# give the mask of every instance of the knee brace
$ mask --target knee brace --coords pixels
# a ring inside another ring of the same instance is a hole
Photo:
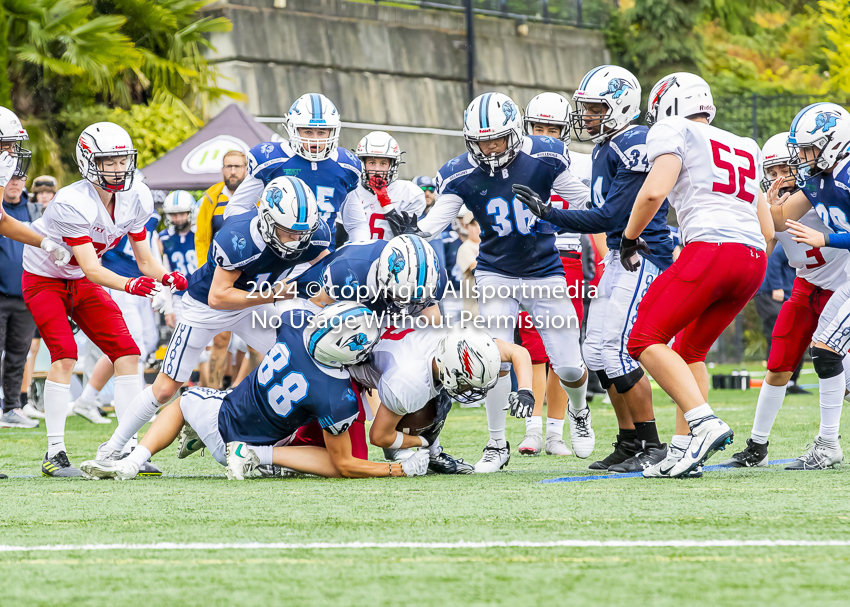
[[[607,375],[604,370],[594,371],[603,389],[607,391],[614,383]]]
[[[644,376],[644,372],[640,366],[637,369],[625,375],[614,378],[611,380],[616,389],[619,394],[624,394],[634,387],[640,380]]]
[[[815,371],[820,379],[828,379],[839,375],[843,373],[843,366],[842,362],[844,357],[840,354],[824,348],[810,347],[810,353]]]
[[[585,373],[585,369],[583,365],[580,367],[559,367],[554,369],[557,376],[558,376],[562,383],[571,383],[579,381]]]

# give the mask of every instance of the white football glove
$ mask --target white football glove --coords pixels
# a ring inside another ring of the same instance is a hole
[[[164,314],[169,314],[173,313],[172,301],[171,296],[172,295],[170,289],[162,288],[152,297],[151,305],[154,311],[163,313]]]
[[[401,463],[402,468],[406,476],[410,477],[426,475],[430,458],[430,454],[428,449],[421,449],[417,451],[410,457]]]
[[[17,165],[17,159],[9,154],[10,153],[3,151],[5,152],[0,153],[0,187],[5,187],[13,176]]]
[[[55,265],[61,267],[69,263],[71,259],[71,254],[67,249],[48,238],[44,237],[39,247],[53,256]],[[2,165],[2,155],[0,155],[0,165]]]

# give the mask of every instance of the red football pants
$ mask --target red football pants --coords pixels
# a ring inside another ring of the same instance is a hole
[[[783,303],[772,332],[772,343],[767,366],[769,371],[778,373],[794,371],[811,342],[813,334],[817,327],[819,318],[825,306],[833,294],[833,291],[822,289],[799,277],[795,279],[790,299]]]

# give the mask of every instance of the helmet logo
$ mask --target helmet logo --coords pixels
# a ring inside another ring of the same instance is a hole
[[[350,351],[361,351],[368,342],[367,336],[362,332],[354,335],[349,338],[342,346],[348,346]]]
[[[612,100],[619,100],[626,91],[634,87],[624,78],[613,78],[608,83],[608,89],[599,94],[602,96],[612,95]]]
[[[406,262],[402,253],[393,246],[393,251],[388,259],[388,271],[395,277],[395,281],[398,285],[399,281],[398,274],[405,268]]]
[[[837,125],[837,120],[841,117],[838,113],[830,111],[822,112],[817,115],[815,121],[815,128],[808,133],[813,134],[821,128],[823,133],[825,133],[831,128]]]
[[[78,145],[85,151],[89,153],[93,153],[91,149],[85,140],[83,136],[81,136],[78,141]]]
[[[292,105],[289,110],[289,113],[294,113],[299,115],[302,113],[301,112],[298,107],[300,99],[297,99]]]
[[[517,114],[517,108],[515,104],[508,100],[503,103],[501,108],[505,116],[505,119],[502,126],[506,126],[509,121],[514,120]]]
[[[243,251],[247,245],[246,238],[241,234],[232,231],[232,242],[233,250],[237,252]]]
[[[480,378],[483,374],[483,362],[480,358],[467,344],[465,340],[458,343],[458,349],[459,359],[462,365],[466,377],[471,379]],[[476,367],[480,370],[476,373]]]
[[[650,108],[656,107],[659,102],[661,98],[667,91],[667,90],[677,82],[676,77],[672,77],[662,83],[658,89],[654,98],[650,102]]]
[[[350,268],[345,280],[345,286],[351,287],[355,289],[359,288],[359,281],[357,277]]]
[[[266,143],[261,146],[261,154],[262,152],[267,159],[273,150],[274,146],[270,143]]]
[[[266,193],[266,200],[270,206],[276,206],[280,212],[284,212],[280,204],[283,197],[283,193],[281,189],[275,187],[269,189]]]

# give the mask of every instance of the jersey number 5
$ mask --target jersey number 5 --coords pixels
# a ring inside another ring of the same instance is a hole
[[[293,405],[301,401],[308,394],[309,382],[302,373],[293,371],[274,382],[275,376],[287,367],[290,359],[290,351],[284,343],[277,343],[264,358],[257,371],[257,377],[260,385],[266,391],[268,403],[279,416],[286,417],[291,411]]]
[[[724,194],[733,194],[737,198],[747,203],[753,203],[756,196],[745,188],[747,180],[755,181],[756,175],[754,157],[746,150],[734,149],[734,155],[743,159],[747,163],[746,167],[737,166],[737,184],[736,180],[736,168],[731,162],[722,159],[721,152],[732,153],[733,151],[730,147],[717,141],[711,140],[712,152],[714,164],[717,168],[728,172],[728,183],[714,182],[712,186],[712,191]]]

